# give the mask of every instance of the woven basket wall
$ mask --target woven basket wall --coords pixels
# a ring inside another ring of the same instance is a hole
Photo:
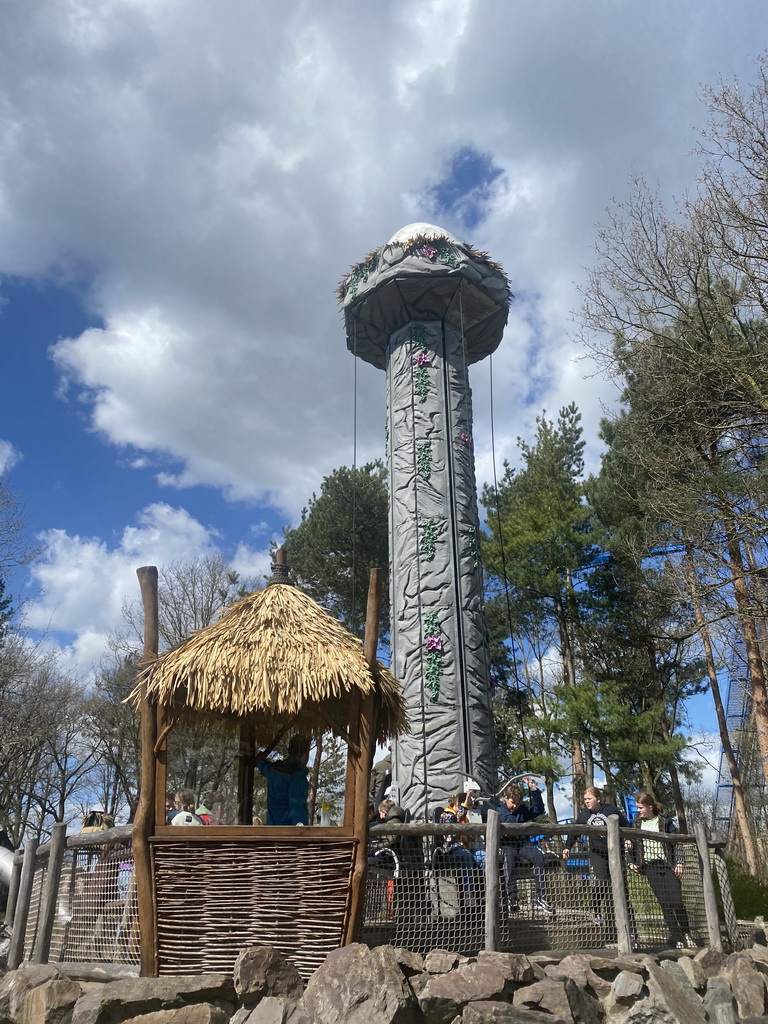
[[[215,972],[232,973],[236,957],[246,945],[271,944],[293,962],[301,975],[308,978],[331,951],[341,945],[349,895],[354,841],[283,843],[278,841],[258,840],[243,842],[172,842],[153,845],[158,931],[158,966],[161,976]]]

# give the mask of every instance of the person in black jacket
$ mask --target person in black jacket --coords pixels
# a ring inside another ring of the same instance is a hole
[[[519,912],[517,892],[516,865],[521,860],[532,863],[536,897],[536,908],[548,915],[554,914],[554,908],[547,902],[544,878],[544,859],[541,850],[525,836],[503,836],[501,842],[501,847],[504,864],[509,912],[513,914]],[[523,790],[512,782],[502,792],[502,801],[498,809],[501,823],[514,824],[527,823],[544,813],[543,799],[535,781],[528,777],[524,779],[528,787],[530,804],[526,805],[523,801]]]
[[[661,842],[650,837],[654,833],[677,834],[677,828],[672,820],[663,816],[659,806],[649,793],[640,793],[636,799],[638,813],[633,820],[632,827],[650,833],[649,838],[637,841],[627,840],[626,845],[630,869],[645,876],[660,906],[671,942],[681,947],[696,945],[689,933],[689,920],[683,900],[680,878],[684,867],[678,854],[679,844]]]
[[[596,924],[601,924],[603,917],[603,905],[609,901],[610,875],[608,857],[607,834],[585,836],[582,840],[583,846],[590,863],[592,887],[592,912]],[[603,801],[602,792],[596,787],[588,787],[584,794],[584,806],[576,818],[576,823],[607,827],[608,816],[618,816],[620,827],[628,828],[629,824],[624,814],[615,804]],[[570,848],[564,848],[562,857],[567,858],[570,854]]]

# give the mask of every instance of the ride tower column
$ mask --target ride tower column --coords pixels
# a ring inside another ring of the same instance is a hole
[[[496,350],[506,325],[510,295],[508,281],[498,265],[437,226],[421,223],[406,226],[349,273],[340,287],[349,350],[387,373],[387,437],[390,496],[390,584],[392,671],[403,684],[411,731],[393,742],[393,797],[417,819],[431,819],[434,806],[444,803],[468,774],[476,778],[487,796],[497,789],[489,658],[484,612],[468,366]]]

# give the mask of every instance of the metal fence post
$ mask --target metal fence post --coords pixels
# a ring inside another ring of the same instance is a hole
[[[499,950],[499,918],[500,896],[499,859],[499,826],[500,818],[498,812],[490,809],[487,814],[486,841],[485,881],[486,885],[485,900],[485,949],[492,951]]]
[[[38,838],[30,838],[25,846],[18,896],[15,909],[13,931],[9,950],[7,963],[9,970],[14,970],[19,966],[23,958],[25,937],[30,906],[34,877],[37,850],[39,843]]]
[[[629,954],[632,950],[632,940],[624,872],[624,860],[619,831],[619,817],[611,814],[607,819],[607,836],[609,871],[613,898],[618,950],[622,954]]]
[[[694,830],[699,858],[705,909],[710,947],[722,951],[722,942],[720,934],[720,926],[710,861],[708,840],[705,828],[701,823],[695,823]]]
[[[58,823],[53,826],[44,890],[42,896],[37,934],[32,959],[34,964],[43,964],[48,962],[52,935],[57,905],[61,872],[66,844],[66,831],[67,827],[65,823]]]

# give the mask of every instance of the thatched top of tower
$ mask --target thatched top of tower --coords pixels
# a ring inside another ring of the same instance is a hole
[[[488,254],[477,250],[435,225],[419,222],[400,228],[385,245],[369,254],[362,262],[352,267],[339,286],[339,299],[344,310],[348,347],[357,355],[381,369],[386,366],[386,350],[389,335],[412,320],[447,319],[464,332],[468,362],[478,361],[493,352],[500,342],[507,319],[511,293],[508,280],[499,264],[489,259]]]
[[[256,726],[258,738],[270,739],[285,724],[306,731],[323,726],[339,736],[346,735],[350,722],[353,694],[379,693],[381,707],[376,734],[379,742],[406,729],[406,719],[401,687],[391,673],[378,663],[372,674],[363,653],[362,643],[308,596],[292,586],[275,582],[235,604],[214,623],[198,631],[173,650],[167,652],[145,669],[129,699],[138,706],[145,682],[149,698],[176,711],[208,718],[248,719]]]

